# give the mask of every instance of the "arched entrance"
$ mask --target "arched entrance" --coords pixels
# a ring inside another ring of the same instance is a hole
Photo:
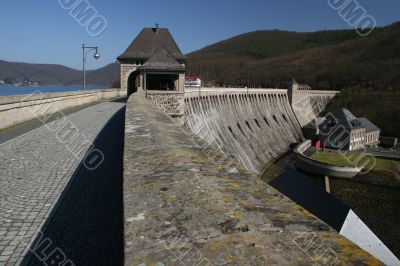
[[[136,92],[137,92],[138,88],[140,85],[140,80],[139,71],[134,71],[129,75],[127,83],[127,92],[128,96]]]

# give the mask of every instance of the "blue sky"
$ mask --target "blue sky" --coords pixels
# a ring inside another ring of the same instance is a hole
[[[186,53],[199,49],[209,44],[246,32],[263,29],[278,29],[296,31],[313,31],[327,29],[351,28],[328,4],[326,0],[205,0],[198,1],[190,0],[140,0],[87,0],[99,13],[106,18],[108,25],[105,31],[98,37],[91,37],[60,4],[59,1],[78,1],[76,0],[0,0],[0,59],[4,60],[35,63],[59,63],[77,69],[81,69],[81,44],[100,46],[101,59],[97,61],[90,59],[88,63],[90,69],[98,68],[115,61],[117,56],[121,54],[143,27],[152,27],[157,22],[163,27],[168,27],[171,31],[182,50]],[[400,0],[357,0],[375,19],[380,27],[400,20]]]

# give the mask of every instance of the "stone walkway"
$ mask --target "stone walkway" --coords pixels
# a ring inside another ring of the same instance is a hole
[[[79,164],[83,160],[82,166],[91,169],[101,164],[103,158],[102,152],[94,147],[92,143],[101,130],[114,114],[123,107],[124,103],[108,102],[91,107],[57,120],[37,129],[27,133],[0,145],[0,265],[14,265],[21,261],[52,211],[56,207],[57,203]]]

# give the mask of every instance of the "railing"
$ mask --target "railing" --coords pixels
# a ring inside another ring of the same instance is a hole
[[[307,149],[311,147],[311,141],[307,140],[296,147],[294,151],[297,157],[296,167],[304,171],[314,174],[324,176],[334,177],[341,178],[352,178],[361,172],[364,168],[338,166],[325,163],[318,161],[304,155],[304,153]]]
[[[222,95],[243,94],[283,94],[287,95],[287,90],[285,89],[272,89],[240,88],[185,88],[185,98],[195,97],[208,96]]]

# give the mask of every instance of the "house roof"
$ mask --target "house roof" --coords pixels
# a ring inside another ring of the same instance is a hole
[[[177,62],[177,61],[172,54],[168,51],[166,47],[162,46],[155,50],[149,60],[145,62],[142,66],[139,67],[139,69],[160,70],[185,70],[185,67]]]
[[[380,129],[374,124],[366,118],[364,117],[360,118],[358,118],[358,119],[362,125],[362,126],[366,128],[366,132],[368,133],[376,131],[380,131]]]
[[[311,121],[311,122],[304,126],[306,128],[311,128],[315,129],[320,127],[324,122],[325,124],[326,118],[327,117],[316,117],[316,118]]]
[[[364,127],[361,124],[353,114],[346,108],[341,108],[337,112],[336,111],[334,115],[338,121],[338,123],[345,127],[347,129],[355,129]]]
[[[180,49],[171,34],[167,28],[144,28],[139,34],[133,41],[123,54],[118,57],[118,60],[131,59],[148,59],[152,57],[153,53],[161,47],[165,47],[174,58],[178,60],[185,60],[188,58],[183,55]]]
[[[367,133],[375,131],[379,131],[380,129],[365,117],[359,118],[355,117],[348,109],[344,108],[341,108],[343,109],[338,110],[334,115],[338,121],[338,123],[345,127],[347,129],[352,129],[365,128],[365,129]]]

